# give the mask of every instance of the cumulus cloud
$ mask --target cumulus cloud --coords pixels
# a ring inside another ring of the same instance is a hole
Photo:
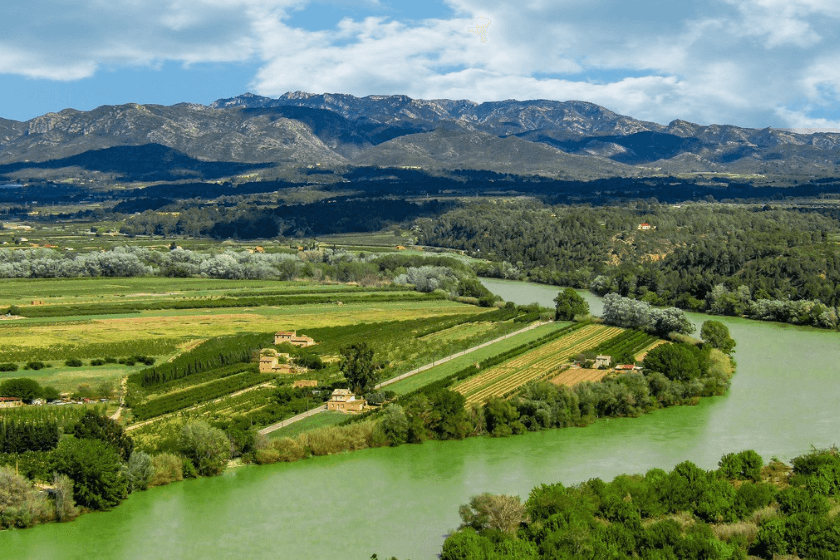
[[[704,123],[723,122],[755,126],[804,126],[830,118],[821,113],[840,91],[838,36],[840,5],[836,0],[718,0],[699,4],[654,0],[629,3],[624,0],[530,0],[514,3],[504,0],[447,0],[448,10],[424,19],[404,17],[385,0],[361,0],[343,3],[345,18],[326,28],[306,28],[293,17],[307,9],[316,10],[340,0],[99,0],[75,5],[59,0],[34,0],[37,5],[20,3],[10,9],[0,41],[0,72],[60,80],[74,80],[95,75],[99,66],[155,65],[167,60],[185,63],[248,61],[258,67],[250,88],[262,95],[277,96],[287,91],[338,92],[360,95],[397,93],[424,98],[466,98],[478,101],[518,98],[578,99],[596,102],[618,112],[663,123],[678,118]],[[480,18],[491,20],[486,43],[468,31]]]

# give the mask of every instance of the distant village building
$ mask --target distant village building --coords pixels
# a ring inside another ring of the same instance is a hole
[[[5,408],[11,408],[23,406],[24,404],[21,398],[17,397],[0,397],[0,409]]]
[[[259,371],[262,373],[270,373],[287,374],[296,373],[296,368],[293,368],[289,354],[285,353],[280,353],[273,349],[264,349],[260,352]]]
[[[639,223],[637,227],[638,230],[644,230],[642,231],[649,230],[655,230],[657,226],[653,226],[648,223]]]
[[[326,405],[328,411],[349,412],[361,412],[366,404],[364,399],[356,399],[355,395],[348,389],[335,389]]]
[[[318,380],[296,380],[293,384],[293,388],[299,388],[314,387],[312,388],[318,387]]]
[[[274,343],[275,345],[285,343],[289,343],[295,346],[302,347],[307,347],[315,344],[315,340],[310,337],[303,335],[298,336],[295,331],[280,331],[275,333]]]
[[[614,369],[621,372],[636,371],[641,371],[643,368],[634,364],[624,364],[620,365],[616,365]]]
[[[596,369],[609,367],[611,363],[611,356],[607,355],[600,355],[595,358],[592,367]]]

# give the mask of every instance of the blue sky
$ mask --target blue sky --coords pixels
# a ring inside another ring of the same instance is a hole
[[[21,121],[68,107],[87,111],[102,104],[203,102],[250,92],[271,97],[298,90],[316,93],[401,94],[424,99],[445,98],[484,101],[511,99],[586,100],[633,117],[663,123],[679,118],[702,124],[732,124],[753,127],[840,129],[840,0],[527,0],[441,0],[425,2],[382,0],[32,0],[0,7],[0,117]],[[467,29],[489,20],[485,42]]]

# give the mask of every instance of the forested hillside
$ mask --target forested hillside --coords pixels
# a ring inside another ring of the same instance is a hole
[[[461,249],[494,262],[477,266],[481,275],[526,279],[552,284],[588,287],[600,295],[613,292],[658,305],[675,305],[687,309],[829,327],[837,327],[837,307],[840,303],[840,248],[838,244],[838,222],[819,209],[792,205],[784,207],[691,204],[684,207],[642,203],[601,207],[548,206],[534,201],[475,204],[448,212],[436,220],[418,220],[420,243]],[[638,229],[647,223],[651,229]]]

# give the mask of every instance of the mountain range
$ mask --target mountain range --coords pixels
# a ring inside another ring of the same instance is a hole
[[[524,175],[541,175],[563,179],[585,179],[695,173],[726,173],[751,176],[812,178],[840,175],[840,133],[802,134],[780,129],[752,129],[726,125],[700,125],[678,120],[664,125],[623,116],[595,104],[581,101],[513,100],[478,103],[467,100],[421,100],[399,95],[356,97],[351,95],[293,92],[274,99],[248,93],[206,105],[183,103],[170,106],[130,104],[100,107],[90,111],[67,109],[22,122],[0,119],[0,174],[8,180],[78,178],[134,181],[257,177],[271,169],[316,169],[326,174],[358,166],[417,167],[430,171],[476,169]]]

